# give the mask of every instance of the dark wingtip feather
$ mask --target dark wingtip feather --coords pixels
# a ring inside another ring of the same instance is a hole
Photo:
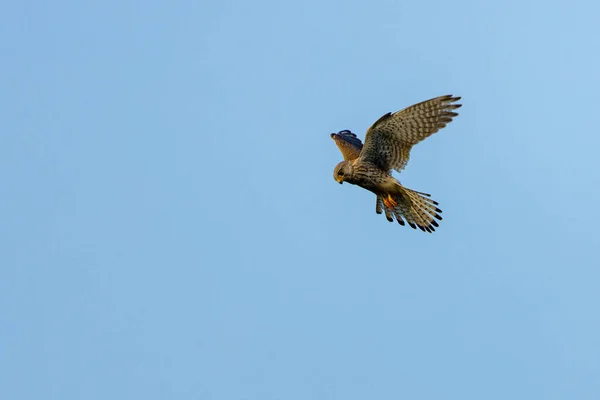
[[[451,94],[447,94],[449,95],[441,96],[442,97],[449,100],[454,101],[460,100],[462,98],[459,96],[455,96]]]
[[[433,225],[436,227],[439,227],[439,224],[434,220],[432,220],[431,223]]]

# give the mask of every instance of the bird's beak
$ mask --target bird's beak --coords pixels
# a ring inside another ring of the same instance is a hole
[[[343,182],[343,178],[339,177],[336,177],[335,180],[340,184],[344,183]]]

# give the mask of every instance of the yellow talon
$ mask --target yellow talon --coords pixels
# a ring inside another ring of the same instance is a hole
[[[394,209],[398,206],[398,204],[389,193],[387,196],[387,198],[383,196],[383,201],[387,208]]]

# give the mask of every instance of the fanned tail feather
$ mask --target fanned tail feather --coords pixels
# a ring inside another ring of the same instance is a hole
[[[418,228],[425,232],[433,232],[439,225],[436,220],[442,220],[440,214],[443,212],[437,207],[438,203],[430,198],[429,194],[415,191],[401,186],[401,194],[391,196],[398,205],[392,208],[387,206],[383,201],[382,197],[377,195],[377,201],[376,212],[380,214],[384,212],[389,222],[393,221],[394,217],[399,224],[405,225],[404,220],[414,229]]]
[[[377,197],[376,206],[376,213],[378,214],[382,214],[382,212],[385,212],[386,219],[390,222],[394,221],[392,210],[388,208],[384,205],[382,197],[378,195]],[[400,225],[404,225],[404,221],[399,220]]]

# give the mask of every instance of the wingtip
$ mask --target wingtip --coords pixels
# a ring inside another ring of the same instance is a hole
[[[448,95],[440,96],[441,98],[449,103],[452,103],[460,100],[463,98],[460,96],[455,96],[451,94],[446,94]]]

